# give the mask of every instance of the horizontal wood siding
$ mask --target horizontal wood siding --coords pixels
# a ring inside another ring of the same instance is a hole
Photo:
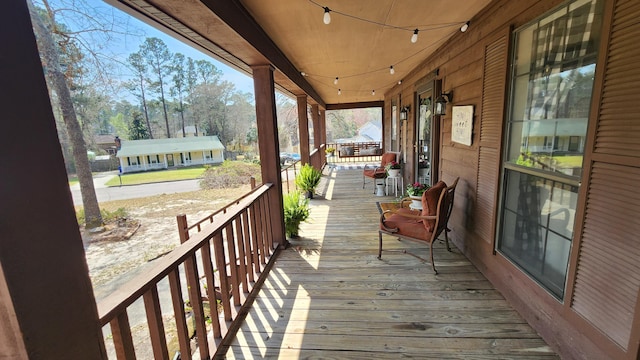
[[[640,243],[637,236],[640,232],[640,193],[638,187],[640,176],[640,97],[636,89],[640,80],[640,69],[637,64],[640,52],[637,42],[640,37],[640,2],[628,0],[616,1],[612,19],[608,53],[605,58],[605,72],[601,87],[601,96],[597,114],[592,160],[586,193],[586,204],[577,261],[575,280],[571,302],[571,308],[622,349],[629,352],[627,358],[637,358],[638,330],[634,330],[634,324],[638,322],[637,308],[640,285]]]
[[[476,195],[476,204],[474,222],[476,232],[480,238],[488,242],[492,242],[494,235],[499,169],[500,152],[502,140],[502,127],[504,115],[504,107],[508,52],[508,37],[505,35],[485,47],[483,83],[482,111],[480,127],[480,139],[478,163]]]

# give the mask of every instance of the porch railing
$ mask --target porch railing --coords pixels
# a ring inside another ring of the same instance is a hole
[[[143,300],[154,359],[170,359],[168,350],[158,285],[163,279],[168,279],[170,300],[172,305],[181,359],[191,359],[193,351],[185,306],[182,282],[186,278],[188,296],[195,326],[196,347],[200,358],[211,358],[219,348],[225,335],[239,325],[235,322],[243,307],[250,305],[250,293],[257,290],[268,272],[272,256],[278,248],[273,239],[270,220],[269,191],[274,191],[273,184],[264,184],[218,211],[191,225],[187,225],[186,217],[178,218],[181,245],[159,260],[156,266],[134,278],[98,304],[99,317],[102,326],[110,325],[113,344],[118,359],[136,359],[136,354],[127,310],[138,298]],[[207,321],[204,309],[209,302],[211,329],[207,328]],[[217,313],[218,304],[222,309],[222,314]],[[200,287],[201,277],[206,285]]]
[[[383,151],[380,142],[356,142],[352,143],[327,143],[325,147],[334,149],[333,155],[327,155],[326,162],[330,164],[343,163],[379,163],[381,160],[381,156]]]

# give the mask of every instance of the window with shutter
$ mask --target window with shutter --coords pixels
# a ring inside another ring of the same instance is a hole
[[[530,24],[514,32],[512,81],[505,141],[505,160],[503,164],[503,192],[497,240],[497,249],[530,276],[559,299],[563,299],[570,253],[579,182],[582,171],[583,149],[574,145],[582,142],[586,136],[602,17],[603,0],[575,0]]]

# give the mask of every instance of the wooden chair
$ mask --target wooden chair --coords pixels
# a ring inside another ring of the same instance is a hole
[[[433,257],[433,244],[440,234],[444,231],[447,250],[451,251],[449,246],[448,233],[450,230],[447,225],[452,209],[454,200],[455,190],[459,179],[457,178],[451,186],[447,186],[442,180],[437,183],[423,194],[422,199],[423,208],[421,212],[402,207],[396,210],[386,210],[381,215],[379,233],[379,248],[378,259],[381,259],[382,251],[382,234],[391,235],[400,239],[425,242],[429,243],[430,259],[434,273],[437,274]]]
[[[385,166],[389,163],[393,161],[399,162],[400,152],[386,152],[381,156],[381,165],[375,165],[369,164],[365,165],[363,172],[363,190],[365,187],[365,182],[367,177],[373,179],[374,184],[373,189],[375,194],[376,179],[385,179],[387,176]]]

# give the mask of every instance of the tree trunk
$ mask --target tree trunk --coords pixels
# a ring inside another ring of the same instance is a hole
[[[46,28],[38,15],[34,10],[33,5],[30,0],[28,3],[40,53],[46,66],[43,66],[50,85],[57,95],[64,122],[71,142],[73,155],[76,167],[76,172],[79,181],[85,214],[87,229],[102,225],[102,219],[96,195],[89,161],[81,127],[77,119],[69,89],[64,74],[60,69],[58,52],[50,32]]]
[[[148,109],[147,107],[144,89],[143,79],[141,77],[141,88],[142,102],[145,118],[149,136],[150,139],[153,139],[152,131],[148,113]]]
[[[158,73],[160,90],[161,94],[161,99],[163,110],[164,117],[166,126],[167,138],[171,138],[170,133],[170,128],[168,118],[167,110],[164,92],[163,86],[162,75],[159,69]]]
[[[181,97],[180,99],[180,107],[181,123],[182,127],[183,137],[184,139],[186,137],[185,124],[184,111],[184,107],[183,102]],[[197,132],[196,135],[197,137]]]

